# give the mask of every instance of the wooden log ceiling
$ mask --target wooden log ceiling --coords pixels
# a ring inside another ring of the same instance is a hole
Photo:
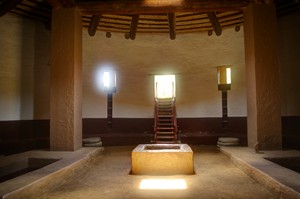
[[[130,28],[129,38],[133,40],[135,39],[138,26],[139,17],[141,17],[137,14],[133,15],[132,18]]]
[[[212,25],[213,29],[218,37],[219,36],[220,36],[222,32],[222,29],[217,16],[215,12],[208,12],[207,15]]]
[[[100,19],[101,16],[99,15],[93,15],[89,26],[88,28],[88,32],[90,36],[94,36],[97,30],[97,29]]]
[[[236,32],[243,23],[243,9],[252,2],[261,3],[270,3],[270,0],[0,0],[0,16],[4,15],[8,12],[41,21],[49,25],[51,21],[51,10],[63,7],[67,8],[76,7],[81,13],[83,21],[83,28],[87,30],[90,36],[94,36],[99,31],[107,32],[106,36],[111,38],[111,33],[117,32],[125,34],[125,38],[135,39],[138,34],[168,34],[171,39],[175,39],[178,34],[197,32],[206,32],[210,35],[214,34],[221,35],[223,29],[230,28],[235,28]],[[284,14],[299,9],[299,0],[274,0],[277,7],[277,13]]]
[[[170,39],[174,40],[176,37],[176,18],[175,13],[168,13],[169,29],[169,31]]]

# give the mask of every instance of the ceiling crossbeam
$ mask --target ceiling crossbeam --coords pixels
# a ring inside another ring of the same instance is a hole
[[[135,39],[138,26],[139,16],[140,15],[133,15],[132,18],[130,29],[129,38],[133,40]]]
[[[232,0],[228,1],[220,0],[108,0],[104,1],[86,0],[77,0],[76,4],[79,10],[85,15],[93,15],[109,13],[112,14],[154,14],[163,13],[186,12],[211,12],[234,11],[243,11],[244,8],[249,5],[252,0]]]
[[[76,6],[76,4],[74,0],[47,0],[47,1],[49,4],[50,5],[55,9],[63,7],[67,8],[71,8]]]
[[[173,40],[176,38],[176,20],[175,13],[168,13],[169,29],[169,31],[170,39]]]
[[[97,30],[98,25],[101,17],[100,15],[93,15],[88,28],[88,32],[91,37],[94,36]]]
[[[211,23],[215,33],[216,33],[217,36],[220,36],[222,33],[222,29],[219,22],[215,12],[208,12],[207,15]]]

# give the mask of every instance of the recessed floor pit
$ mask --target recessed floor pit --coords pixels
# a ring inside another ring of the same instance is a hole
[[[17,177],[32,171],[36,170],[60,160],[61,159],[56,159],[38,158],[25,158],[5,165],[2,165],[0,168],[0,183]]]
[[[193,153],[192,149],[186,144],[139,144],[132,152],[132,167],[131,174],[136,175],[190,175],[194,174],[194,170]]]
[[[272,162],[277,164],[283,167],[287,168],[296,172],[300,173],[300,157],[277,157],[275,158],[271,157],[273,158],[266,157],[265,159]]]

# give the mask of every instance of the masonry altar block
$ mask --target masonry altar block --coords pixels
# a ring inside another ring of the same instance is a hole
[[[182,174],[185,175],[189,175],[194,174],[193,152],[191,148],[186,144],[139,144],[132,152],[132,167],[131,174],[140,175],[178,175]]]

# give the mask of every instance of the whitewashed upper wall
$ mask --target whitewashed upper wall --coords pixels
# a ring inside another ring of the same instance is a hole
[[[221,65],[232,65],[232,88],[228,94],[229,116],[246,116],[246,101],[244,59],[244,48],[243,31],[235,32],[234,29],[223,30],[222,35],[218,37],[214,35],[209,37],[206,33],[201,33],[178,35],[175,40],[170,40],[168,35],[147,35],[137,34],[136,40],[126,40],[123,34],[112,34],[111,39],[105,38],[105,33],[99,32],[93,37],[88,36],[87,31],[84,31],[83,38],[83,78],[84,82],[83,89],[83,117],[87,118],[100,117],[106,117],[106,94],[97,88],[95,83],[97,71],[103,70],[105,64],[109,63],[117,71],[117,92],[113,96],[113,117],[128,118],[142,117],[149,118],[153,117],[154,83],[154,74],[176,74],[177,113],[178,117],[221,117],[221,92],[217,90],[217,71],[216,66]]]
[[[114,117],[134,118],[139,117],[153,117],[153,75],[171,73],[176,74],[177,88],[177,111],[179,117],[221,117],[221,93],[217,91],[216,66],[226,64],[233,65],[232,74],[232,88],[228,93],[228,100],[229,116],[247,116],[245,84],[243,30],[239,32],[230,29],[224,31],[220,37],[214,36],[209,37],[206,33],[201,33],[178,35],[175,40],[170,40],[168,35],[143,35],[137,34],[136,40],[126,40],[123,35],[113,33],[110,39],[105,38],[105,33],[97,32],[96,37],[89,37],[85,29],[83,33],[83,118],[106,117],[106,95],[95,86],[95,81],[97,71],[102,69],[101,63],[111,63],[117,71],[117,92],[114,96]],[[43,24],[10,14],[0,17],[0,111],[0,120],[43,119],[48,119],[50,110],[49,104],[50,76],[50,31],[45,30]],[[296,12],[279,18],[280,59],[282,87],[282,115],[300,115],[300,107],[299,77],[300,70],[298,56],[300,50],[299,39],[300,27],[295,25],[300,21],[300,13]]]
[[[1,34],[0,39],[0,109],[0,120],[23,120],[36,118],[38,119],[49,118],[49,65],[50,53],[49,44],[50,32],[45,30],[43,24],[35,22],[29,19],[24,18],[9,14],[7,14],[0,18],[0,30]]]
[[[300,80],[299,76],[300,72],[300,64],[299,60],[300,50],[300,11],[299,11],[292,13],[288,15],[281,16],[278,21],[279,37],[280,67],[282,86],[282,116],[300,116]]]

